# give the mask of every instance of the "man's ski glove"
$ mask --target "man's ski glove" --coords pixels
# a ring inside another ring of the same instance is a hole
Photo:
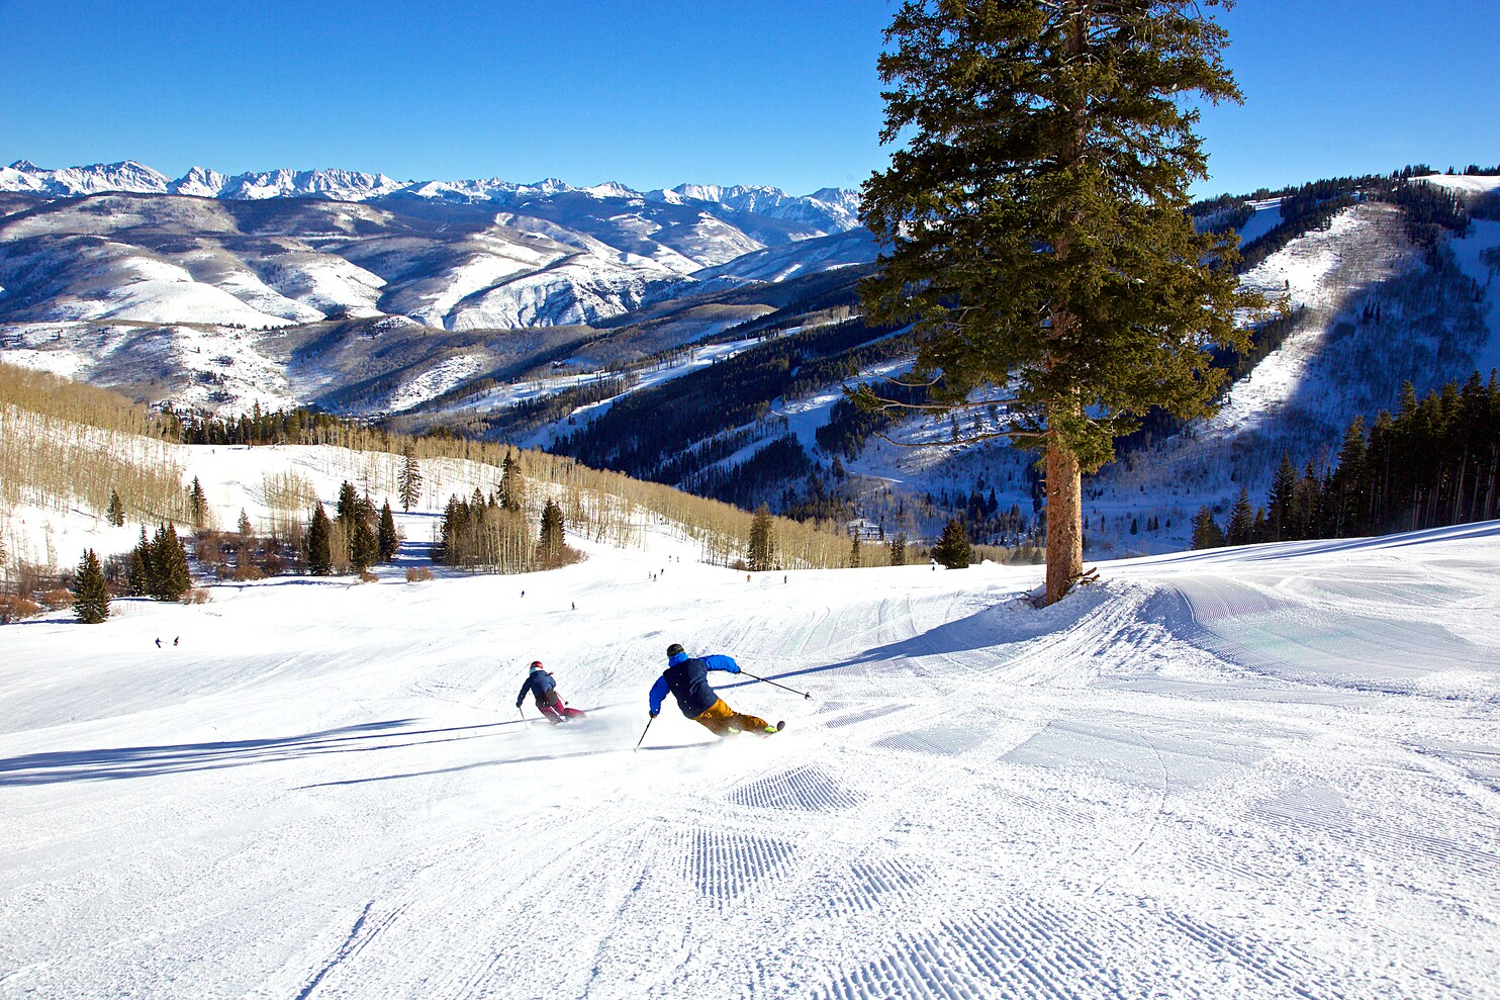
[[[653,719],[657,717],[659,713],[655,712],[649,712],[649,716]]]

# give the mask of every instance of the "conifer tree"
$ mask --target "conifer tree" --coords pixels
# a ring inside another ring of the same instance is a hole
[[[851,545],[849,557],[849,564],[851,568],[859,568],[862,564],[862,548],[860,535],[856,532],[851,539]]]
[[[747,552],[749,569],[758,572],[770,570],[774,562],[773,521],[769,511],[765,505],[761,505],[755,512],[752,521]]]
[[[1356,415],[1346,430],[1338,459],[1338,465],[1331,474],[1325,491],[1324,506],[1324,518],[1330,537],[1345,537],[1362,532],[1364,503],[1361,486],[1364,480],[1364,465],[1366,448],[1363,419]]]
[[[1291,513],[1298,476],[1288,454],[1285,450],[1268,495],[1266,519],[1266,541],[1290,540],[1298,536],[1292,533]]]
[[[561,508],[550,496],[545,503],[541,516],[538,543],[538,556],[545,564],[550,565],[560,562],[563,555],[565,542],[564,529],[564,520]]]
[[[1253,541],[1254,514],[1247,489],[1243,486],[1231,510],[1230,520],[1226,533],[1227,544],[1233,546],[1245,545]]]
[[[1092,0],[1013,0],[1001,4],[956,0],[906,0],[894,16],[879,63],[886,107],[882,143],[906,143],[864,186],[862,218],[883,247],[880,272],[861,289],[867,315],[876,323],[913,323],[919,346],[911,380],[930,386],[934,408],[990,405],[967,397],[985,384],[1013,390],[1007,425],[968,439],[999,436],[1046,450],[1047,603],[1064,597],[1082,570],[1081,479],[1113,458],[1113,438],[1134,428],[1153,405],[1185,419],[1211,411],[1225,375],[1209,363],[1212,344],[1248,349],[1248,335],[1233,324],[1234,309],[1259,302],[1237,291],[1233,234],[1197,233],[1187,212],[1190,183],[1207,175],[1191,98],[1238,101],[1240,95],[1220,56],[1228,35],[1204,11],[1228,2],[1184,0],[1105,4]],[[856,395],[867,407],[888,408],[867,386]]]
[[[371,528],[368,519],[358,516],[354,521],[349,543],[349,553],[350,563],[356,573],[363,573],[379,559],[379,545],[377,535]]]
[[[415,456],[412,446],[408,442],[403,455],[403,464],[398,476],[398,497],[403,506],[403,512],[409,512],[420,500],[423,480],[418,461]]]
[[[1192,549],[1197,550],[1221,547],[1225,544],[1225,535],[1219,527],[1209,506],[1202,505],[1192,521]]]
[[[1368,493],[1366,509],[1362,513],[1364,524],[1375,530],[1383,529],[1387,525],[1392,509],[1391,502],[1392,464],[1395,436],[1395,423],[1389,412],[1382,409],[1377,416],[1371,428],[1363,463],[1367,481],[1366,485]]]
[[[336,507],[336,518],[348,533],[352,533],[353,525],[359,514],[360,506],[360,499],[357,491],[352,482],[345,480],[341,484]]]
[[[198,477],[196,475],[189,490],[189,500],[190,520],[195,530],[201,530],[207,525],[208,507],[205,494]]]
[[[1322,531],[1323,485],[1317,473],[1313,460],[1309,459],[1307,465],[1294,490],[1292,514],[1294,537],[1304,539],[1321,537]]]
[[[73,611],[78,621],[85,624],[103,623],[109,617],[110,595],[100,562],[94,550],[88,548],[84,553],[76,572],[72,591],[74,596]]]
[[[125,515],[123,503],[117,491],[112,488],[110,492],[110,497],[106,513],[106,519],[109,524],[121,528],[125,522]]]
[[[158,528],[151,545],[155,572],[155,587],[151,595],[159,600],[174,601],[183,599],[191,589],[192,581],[186,553],[173,523],[168,522]]]
[[[154,553],[151,542],[147,535],[145,525],[141,524],[139,542],[131,556],[129,574],[130,593],[137,596],[149,596],[157,590],[157,578]]]
[[[381,563],[389,563],[394,559],[399,546],[400,538],[395,525],[391,506],[388,499],[381,509],[377,539],[379,554],[378,558]]]
[[[963,524],[956,518],[950,518],[932,552],[933,557],[939,564],[951,569],[966,568],[970,564],[972,556],[969,540]]]
[[[525,500],[525,486],[520,467],[519,459],[508,450],[502,462],[502,475],[500,485],[500,498],[501,506],[508,510],[519,511],[523,508]]]
[[[332,525],[320,501],[314,509],[307,537],[308,555],[308,570],[313,575],[329,575],[332,571],[331,531]]]
[[[899,532],[890,543],[890,566],[901,566],[906,564],[906,555],[907,539],[904,532]]]

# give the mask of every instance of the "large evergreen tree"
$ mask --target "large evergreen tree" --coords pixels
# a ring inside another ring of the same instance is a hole
[[[750,570],[759,572],[770,570],[775,562],[774,551],[773,524],[769,510],[764,504],[755,511],[752,521],[748,544],[748,566]]]
[[[1243,486],[1231,510],[1229,523],[1226,533],[1226,540],[1229,545],[1234,546],[1250,544],[1254,539],[1254,512],[1247,489]]]
[[[1364,480],[1365,441],[1364,424],[1361,417],[1356,416],[1346,430],[1336,467],[1330,475],[1325,492],[1323,518],[1323,533],[1335,537],[1345,537],[1359,532],[1366,506],[1361,487]]]
[[[398,476],[398,497],[402,503],[404,512],[408,512],[420,501],[423,477],[417,460],[409,443],[403,453],[403,464]]]
[[[341,484],[336,506],[336,518],[344,529],[347,537],[352,536],[353,525],[359,515],[361,507],[360,497],[353,483],[345,479]]]
[[[308,554],[307,561],[309,572],[313,575],[328,575],[332,572],[331,523],[320,501],[314,509],[307,537]]]
[[[87,624],[103,623],[109,617],[110,595],[100,562],[94,550],[86,549],[76,571],[73,589],[74,600],[73,611],[79,622]]]
[[[1297,475],[1288,453],[1284,452],[1268,495],[1267,508],[1267,522],[1266,541],[1280,541],[1298,537],[1292,532],[1292,510],[1297,481]]]
[[[187,555],[173,524],[169,522],[158,527],[151,544],[151,560],[154,570],[154,578],[151,596],[159,600],[182,600],[193,586]]]
[[[378,561],[382,563],[389,563],[394,559],[400,543],[400,536],[394,523],[393,513],[388,499],[383,505],[380,514],[378,530]]]
[[[546,501],[541,515],[538,542],[538,558],[546,565],[554,565],[560,562],[564,553],[565,540],[563,510],[550,496]]]
[[[502,461],[502,473],[500,485],[500,503],[506,510],[519,511],[523,508],[525,500],[525,483],[522,474],[519,459],[508,451]]]
[[[932,556],[939,564],[951,569],[966,568],[972,560],[972,552],[967,533],[961,521],[956,518],[950,518],[946,524],[938,542],[932,551]]]
[[[200,530],[207,526],[208,516],[208,506],[205,493],[197,476],[195,476],[189,489],[189,503],[191,523],[195,529]]]
[[[371,528],[368,518],[358,517],[354,519],[349,541],[349,553],[350,563],[356,573],[363,573],[379,559],[379,545],[377,533]]]
[[[1324,502],[1322,481],[1317,473],[1313,460],[1309,460],[1294,490],[1291,517],[1293,537],[1304,539],[1322,537],[1322,531]]]
[[[154,593],[156,589],[157,570],[155,563],[155,554],[144,524],[141,525],[138,544],[131,554],[128,577],[130,592],[137,596],[148,596]]]
[[[1192,520],[1192,548],[1198,550],[1222,547],[1225,543],[1224,533],[1219,527],[1209,506],[1203,505]]]
[[[913,322],[920,342],[912,380],[930,382],[934,407],[988,406],[992,399],[968,400],[986,385],[1011,393],[1002,423],[968,439],[998,436],[1045,449],[1048,557],[1046,601],[1065,595],[1082,570],[1081,478],[1113,458],[1113,438],[1134,428],[1152,406],[1186,418],[1209,412],[1224,376],[1209,364],[1211,345],[1249,346],[1233,321],[1235,306],[1253,303],[1237,291],[1232,234],[1197,233],[1187,213],[1189,184],[1207,174],[1190,98],[1239,100],[1239,93],[1220,57],[1227,33],[1203,12],[1229,0],[987,0],[907,0],[894,16],[879,63],[887,109],[881,142],[906,144],[863,187],[863,219],[884,247],[881,272],[863,287],[866,312],[877,322]],[[867,388],[860,397],[868,405],[883,406]]]

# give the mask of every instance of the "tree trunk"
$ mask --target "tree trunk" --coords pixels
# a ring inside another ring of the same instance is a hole
[[[1054,436],[1050,436],[1047,450],[1046,494],[1047,542],[1047,565],[1045,603],[1050,605],[1065,596],[1082,571],[1081,478],[1079,462],[1075,454]]]
[[[1082,570],[1081,477],[1077,456],[1054,428],[1048,435],[1046,482],[1047,508],[1047,562],[1045,604],[1051,605],[1065,596]],[[1070,167],[1083,157],[1087,136],[1087,96],[1079,92],[1073,100],[1073,130],[1060,151],[1059,163]],[[1090,4],[1084,1],[1072,13],[1068,49],[1069,59],[1081,59],[1087,50],[1087,34],[1091,13]],[[1068,215],[1062,228],[1053,238],[1054,254],[1061,262],[1068,257],[1076,228],[1082,225],[1081,214],[1075,211]],[[1066,342],[1072,323],[1067,302],[1052,303],[1050,324],[1053,337]],[[1054,400],[1049,410],[1055,411],[1059,403],[1068,407],[1071,417],[1079,413],[1077,399]]]

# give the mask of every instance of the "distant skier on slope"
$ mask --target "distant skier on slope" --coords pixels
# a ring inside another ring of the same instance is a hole
[[[537,708],[542,715],[554,724],[586,716],[583,711],[566,706],[557,689],[555,679],[543,667],[542,661],[533,661],[529,667],[529,673],[519,692],[516,705],[519,710],[528,692],[532,694]]]
[[[668,667],[652,687],[649,697],[650,716],[654,719],[659,713],[666,695],[671,692],[685,716],[698,722],[721,737],[740,732],[751,732],[768,735],[778,732],[785,726],[783,721],[773,726],[761,718],[734,712],[717,694],[708,683],[706,675],[709,670],[721,670],[734,674],[740,674],[740,666],[731,658],[722,654],[691,658],[680,644],[673,643],[667,648]]]

